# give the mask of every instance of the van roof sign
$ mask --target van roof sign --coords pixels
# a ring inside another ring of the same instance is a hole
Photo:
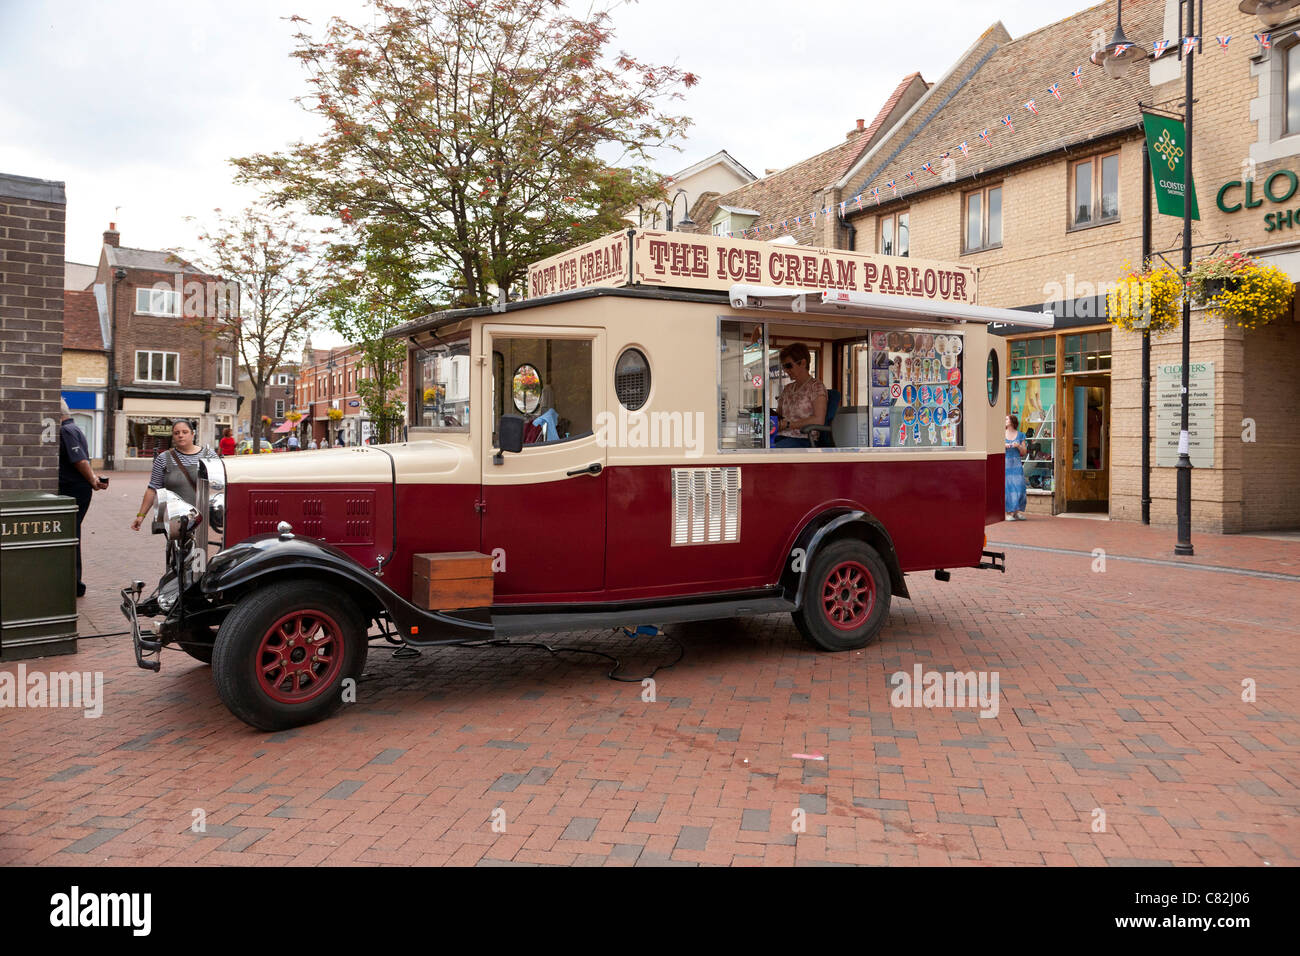
[[[974,305],[978,275],[973,267],[941,262],[703,235],[643,230],[630,230],[598,239],[529,266],[527,287],[529,299],[597,286],[612,287],[633,286],[727,292],[737,284],[774,288],[841,291],[904,297],[916,300]]]

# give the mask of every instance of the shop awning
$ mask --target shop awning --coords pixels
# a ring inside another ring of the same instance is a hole
[[[294,430],[296,426],[292,421],[286,421],[278,426],[273,431],[274,434],[283,434]]]
[[[935,321],[963,321],[1053,328],[1054,318],[1051,312],[1036,313],[951,302],[941,302],[875,293],[793,289],[735,284],[728,293],[732,308],[764,309],[800,313],[835,314],[880,318]]]

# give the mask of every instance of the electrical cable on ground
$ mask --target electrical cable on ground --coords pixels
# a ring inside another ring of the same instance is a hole
[[[503,647],[544,649],[554,657],[563,652],[589,655],[613,662],[613,666],[606,675],[608,679],[619,682],[638,683],[655,676],[659,671],[673,667],[685,657],[685,647],[672,636],[665,633],[661,634],[678,648],[677,656],[670,662],[658,665],[647,675],[633,677],[619,676],[615,673],[623,666],[621,659],[605,653],[583,648],[566,646],[556,647],[540,642],[518,642],[506,640],[473,641],[459,642],[442,646],[471,647]]]

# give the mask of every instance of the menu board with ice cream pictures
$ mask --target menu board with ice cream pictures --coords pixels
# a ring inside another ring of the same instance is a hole
[[[939,333],[920,331],[872,330],[870,334],[871,360],[872,448],[924,448],[961,446],[963,437],[963,336],[957,333]]]

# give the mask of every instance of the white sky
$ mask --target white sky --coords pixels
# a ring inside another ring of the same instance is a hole
[[[361,0],[0,0],[0,172],[66,182],[68,260],[97,263],[102,231],[116,220],[124,245],[141,248],[193,247],[198,229],[183,217],[210,218],[214,206],[234,212],[252,197],[252,191],[234,185],[228,157],[278,149],[316,128],[292,99],[307,90],[301,66],[289,56],[295,26],[282,19],[296,13],[322,25],[331,14],[354,20],[370,19]],[[932,0],[908,5],[868,0],[648,0],[621,5],[614,13],[615,36],[611,46],[653,63],[675,63],[701,79],[674,108],[695,120],[689,138],[657,165],[668,174],[724,148],[757,175],[792,163],[839,143],[858,117],[870,121],[903,75],[919,70],[930,83],[940,78],[989,25],[1000,19],[1016,37],[1088,7],[1086,0]]]

